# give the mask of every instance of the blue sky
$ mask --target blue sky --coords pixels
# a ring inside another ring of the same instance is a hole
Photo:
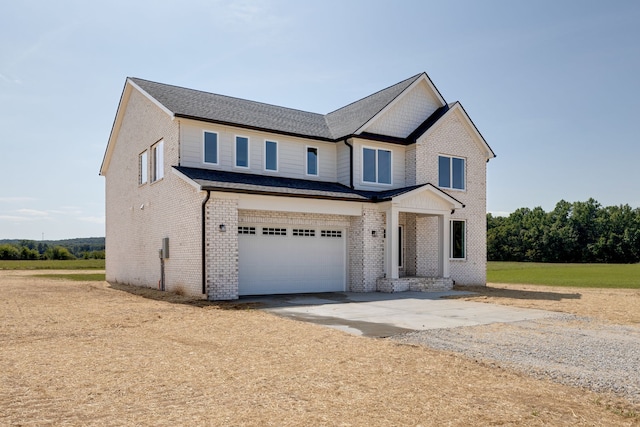
[[[498,157],[488,164],[488,211],[505,214],[521,207],[541,206],[550,211],[558,200],[579,201],[593,197],[604,205],[628,204],[640,208],[640,148],[637,124],[640,118],[640,1],[543,0],[531,1],[326,0],[315,2],[288,0],[239,1],[143,1],[5,1],[0,16],[0,238],[55,239],[104,235],[104,180],[98,173],[126,76],[131,76],[320,113],[331,111],[425,70],[448,102],[460,101]]]

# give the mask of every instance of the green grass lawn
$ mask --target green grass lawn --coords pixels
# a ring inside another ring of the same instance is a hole
[[[540,285],[595,288],[621,288],[640,289],[640,264],[563,264],[541,263],[509,262],[487,262],[487,282],[494,283],[531,284]]]
[[[81,259],[79,260],[24,260],[16,261],[0,260],[0,270],[74,270],[97,269],[101,270],[105,268],[105,259]]]

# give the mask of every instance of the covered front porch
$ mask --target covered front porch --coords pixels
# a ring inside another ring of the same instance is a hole
[[[385,214],[386,220],[384,250],[384,277],[377,279],[376,290],[382,292],[425,291],[443,291],[452,289],[453,281],[450,276],[450,248],[451,236],[450,219],[455,210],[463,208],[463,204],[443,191],[428,184],[406,193],[393,197],[390,201],[382,203],[379,207]]]

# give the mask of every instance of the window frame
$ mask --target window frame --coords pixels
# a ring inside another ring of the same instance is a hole
[[[164,146],[163,139],[161,139],[151,146],[152,159],[151,176],[151,183],[158,182],[164,178]]]
[[[389,186],[393,185],[393,150],[389,149],[369,146],[364,146],[363,144],[361,151],[361,182],[364,184],[369,184]],[[379,165],[379,151],[384,151],[389,153],[389,182],[380,182]],[[375,177],[375,181],[371,181],[365,180],[365,150],[371,150],[375,153],[374,157]]]
[[[250,146],[250,137],[241,135],[236,135],[234,141],[234,168],[249,169],[250,167],[250,151],[251,153]],[[238,165],[238,143],[240,138],[246,139],[247,147],[247,166]]]
[[[438,154],[438,187],[453,190],[462,191],[466,191],[466,167],[467,159],[463,157],[448,155]],[[462,188],[454,187],[454,159],[461,160],[462,162]],[[449,174],[448,178],[449,182],[449,185],[442,185],[440,178],[441,159],[448,159]]]
[[[149,176],[148,153],[148,149],[146,149],[138,155],[138,161],[139,170],[138,179],[138,185],[146,185],[149,181]]]
[[[278,141],[271,140],[265,139],[264,144],[264,171],[271,172],[278,172],[279,170],[279,146]],[[271,143],[275,144],[275,169],[269,169],[267,166],[268,162],[267,147],[269,143]]]
[[[450,237],[449,258],[450,260],[463,261],[467,260],[467,227],[466,220],[452,219],[450,222]],[[455,246],[455,242],[454,223],[461,223],[463,228],[462,231],[462,243],[461,248],[462,252],[462,256],[455,256],[454,250]]]
[[[202,163],[208,165],[220,165],[220,136],[218,132],[203,130],[202,159]],[[211,134],[216,135],[216,147],[215,152],[216,162],[208,162],[206,158],[206,134]]]
[[[305,146],[305,174],[306,176],[310,176],[319,177],[319,168],[320,164],[319,159],[319,148],[316,146],[312,146],[309,145]],[[309,173],[309,151],[310,149],[315,150],[315,166],[316,172],[315,174]]]

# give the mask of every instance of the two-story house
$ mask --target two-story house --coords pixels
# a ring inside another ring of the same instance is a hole
[[[235,299],[243,295],[347,291],[358,292],[447,289],[455,283],[484,286],[486,279],[486,163],[495,155],[459,102],[448,104],[424,72],[330,113],[317,114],[134,78],[126,81],[100,172],[106,179],[106,280],[178,291],[215,300]]]

